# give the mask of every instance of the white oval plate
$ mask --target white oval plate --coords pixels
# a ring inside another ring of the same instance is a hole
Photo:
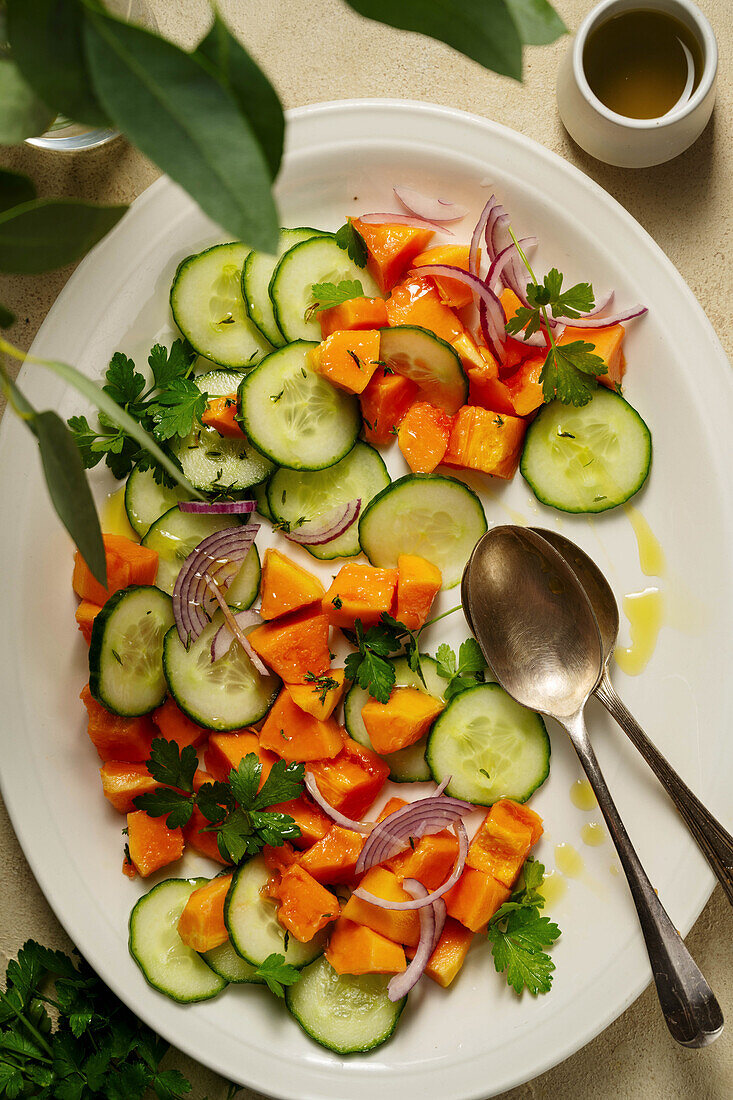
[[[127,916],[142,887],[120,875],[123,821],[104,803],[77,696],[86,678],[84,647],[74,625],[70,544],[49,508],[32,440],[12,415],[6,415],[0,445],[0,558],[5,579],[0,674],[3,699],[2,785],[16,831],[39,882],[62,923],[94,968],[125,1002],[168,1040],[226,1076],[275,1096],[311,1100],[402,1100],[407,1095],[456,1100],[493,1095],[537,1075],[591,1039],[635,999],[651,976],[625,880],[613,876],[611,843],[584,849],[585,869],[550,911],[564,931],[552,954],[558,968],[548,996],[517,998],[495,973],[487,948],[477,942],[455,986],[444,992],[427,980],[414,992],[393,1041],[368,1056],[336,1057],[307,1039],[280,1004],[260,988],[233,988],[212,1003],[180,1007],[148,988],[127,951]],[[506,204],[518,231],[540,235],[539,270],[556,264],[568,280],[591,279],[598,290],[615,286],[619,307],[641,300],[650,306],[648,318],[629,326],[627,396],[651,425],[656,453],[650,482],[636,502],[665,546],[669,574],[662,583],[641,575],[634,535],[623,509],[595,520],[561,516],[536,504],[521,478],[490,488],[485,499],[490,524],[516,519],[557,527],[583,545],[607,573],[618,595],[659,583],[667,591],[671,619],[642,678],[613,677],[629,705],[679,771],[729,827],[733,748],[726,726],[733,605],[730,569],[732,534],[729,442],[733,400],[729,367],[703,311],[659,248],[615,201],[574,168],[524,137],[482,119],[443,108],[408,102],[362,101],[318,105],[291,113],[286,164],[278,188],[283,224],[337,227],[347,214],[394,208],[391,186],[399,182],[464,203],[472,212],[458,229],[464,240],[492,187]],[[142,362],[154,339],[173,336],[166,296],[178,260],[221,236],[179,188],[162,179],[146,192],[72,277],[42,326],[32,351],[74,363],[97,379],[119,347]],[[711,891],[712,875],[657,784],[597,705],[588,715],[599,756],[638,851],[676,926],[687,932]],[[580,770],[563,734],[554,728],[552,776],[531,803],[544,816],[546,831],[537,852],[551,869],[559,842],[581,847],[580,826],[594,817],[573,807],[568,793]],[[27,367],[21,380],[31,402],[69,415],[82,409],[79,398],[40,367]],[[428,640],[432,651],[440,639],[459,642],[468,633],[458,614]],[[178,873],[205,873],[204,861],[187,857]],[[389,456],[393,474],[405,472],[399,454]],[[455,591],[442,596],[444,608],[456,602]],[[99,494],[113,486],[98,474]]]

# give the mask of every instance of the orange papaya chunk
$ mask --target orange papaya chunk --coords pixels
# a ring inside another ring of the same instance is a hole
[[[343,696],[346,686],[344,669],[330,669],[328,673],[321,677],[314,678],[305,684],[287,685],[287,690],[295,704],[301,709],[307,712],[317,719],[324,721],[330,717]]]
[[[329,669],[331,660],[329,646],[329,617],[316,606],[302,609],[257,627],[248,634],[248,641],[267,665],[286,683],[303,683],[308,672],[317,677]]]
[[[452,418],[443,409],[426,402],[415,402],[405,415],[398,430],[398,445],[411,470],[417,473],[431,473],[442,461],[446,452],[452,429]]]
[[[237,769],[241,760],[251,753],[255,754],[262,765],[260,786],[264,783],[276,759],[261,743],[256,732],[252,730],[242,730],[226,733],[212,733],[209,738],[204,757],[207,770],[213,779],[222,782],[227,782],[231,769]]]
[[[443,461],[445,465],[476,470],[509,480],[517,468],[527,424],[519,418],[472,406],[463,406],[456,415],[447,450]]]
[[[470,846],[467,861],[468,865],[484,871],[508,887],[513,886],[532,846],[536,843],[543,831],[541,818],[531,809],[508,799],[502,799],[492,806],[475,835]]]
[[[359,396],[364,427],[364,436],[367,441],[378,446],[385,446],[392,442],[404,416],[417,397],[418,387],[415,382],[391,370],[387,371],[382,367],[378,367],[367,386]]]
[[[391,940],[401,944],[416,945],[419,939],[420,931],[418,913],[414,910],[396,910],[384,909],[352,894],[342,911],[342,916],[359,924],[363,924]],[[361,880],[360,887],[374,896],[387,900],[398,902],[410,901],[411,897],[403,888],[395,875],[384,867],[376,866],[368,871]]]
[[[406,969],[405,953],[403,947],[365,925],[358,924],[341,916],[334,926],[325,955],[328,962],[338,974],[400,973]]]
[[[356,864],[364,843],[364,837],[360,834],[334,824],[323,838],[307,850],[300,860],[301,866],[311,874],[319,883],[349,883],[354,877]]]
[[[145,764],[116,761],[106,761],[100,770],[104,796],[118,812],[125,814],[135,811],[133,799],[139,795],[152,792],[160,785],[150,774]]]
[[[142,877],[146,877],[163,867],[181,858],[183,854],[184,844],[182,828],[169,829],[165,823],[165,817],[153,818],[143,811],[137,810],[127,814],[127,842],[131,860],[136,870]]]
[[[312,369],[320,374],[337,387],[353,394],[360,394],[366,387],[377,368],[379,359],[380,334],[378,330],[345,330],[332,333],[316,348],[311,350],[310,361]]]
[[[78,604],[75,614],[75,618],[79,629],[85,641],[89,644],[91,640],[91,632],[94,620],[102,606],[85,599]]]
[[[325,590],[319,579],[276,549],[269,548],[265,551],[260,589],[261,597],[260,616],[266,620],[272,620],[302,609],[321,600]]]
[[[308,768],[316,780],[320,793],[329,804],[348,817],[359,820],[375,800],[389,775],[389,765],[373,751],[346,737],[341,752],[331,760],[314,761]]]
[[[445,830],[438,834],[422,837],[415,845],[414,850],[410,847],[389,859],[385,865],[402,881],[406,878],[415,878],[429,890],[437,890],[446,880],[454,869],[458,851],[458,842],[455,836]]]
[[[526,358],[536,353],[537,349],[508,335],[504,346],[501,367],[502,373],[511,373]],[[500,300],[507,322],[514,316],[522,304],[514,292],[507,288],[500,294]]]
[[[416,743],[429,729],[435,719],[442,711],[445,705],[442,701],[414,688],[398,687],[391,692],[388,702],[384,704],[371,697],[361,709],[361,716],[373,747],[379,754],[389,754]]]
[[[377,329],[388,326],[386,306],[383,298],[356,297],[332,307],[320,311],[319,316],[323,339],[337,331],[367,329]]]
[[[442,302],[434,284],[427,277],[413,275],[394,288],[386,303],[390,326],[413,325],[428,329],[449,343],[464,334],[465,330],[461,322],[454,312]]]
[[[222,436],[233,438],[244,438],[244,433],[235,418],[238,411],[238,398],[236,393],[228,395],[208,398],[207,407],[201,417],[202,423],[207,426],[213,428]]]
[[[448,914],[473,932],[483,931],[489,920],[510,896],[510,890],[487,873],[470,866],[466,866],[459,880],[444,896]]]
[[[272,811],[283,813],[291,816],[300,829],[300,836],[293,839],[293,845],[299,849],[307,849],[324,838],[327,834],[332,825],[332,820],[304,794],[297,798],[271,806]]]
[[[158,734],[148,714],[134,718],[126,718],[112,714],[103,706],[93,698],[87,684],[83,689],[80,696],[86,708],[88,716],[88,734],[102,761],[140,762],[149,759],[152,740]]]
[[[612,389],[622,381],[625,369],[625,362],[622,352],[625,330],[622,325],[617,324],[593,329],[567,326],[556,343],[560,345],[580,340],[594,345],[594,353],[602,358],[608,372],[597,376],[599,382]]]
[[[459,973],[464,963],[474,936],[473,932],[449,916],[446,920],[441,936],[425,969],[425,973],[443,988],[447,988]],[[406,954],[410,957],[414,952],[408,948]]]
[[[123,536],[112,534],[103,534],[107,570],[107,588],[103,587],[93,576],[79,551],[75,551],[72,586],[77,595],[83,599],[102,606],[114,592],[132,585],[154,585],[158,564],[158,553]]]
[[[468,370],[469,386],[469,405],[480,407],[501,415],[516,415],[512,393],[507,384],[507,379],[500,378],[495,374],[472,367]]]
[[[322,609],[334,625],[352,627],[358,617],[364,626],[373,625],[380,620],[382,613],[391,611],[398,580],[397,570],[380,568],[356,563],[348,563],[341,568],[322,600]]]
[[[380,822],[392,813],[396,812],[408,805],[407,801],[398,797],[392,797],[387,802],[378,816],[376,821]]]
[[[219,876],[191,893],[179,919],[177,927],[178,933],[183,943],[198,952],[208,951],[226,942],[229,938],[224,919],[224,903],[232,878],[232,874]]]
[[[540,379],[546,356],[544,352],[540,354],[531,356],[523,361],[517,368],[515,372],[504,380],[514,412],[519,416],[527,416],[541,407],[544,402],[543,388]]]
[[[269,712],[259,735],[260,745],[288,761],[309,761],[335,757],[343,746],[344,731],[332,718],[322,722],[297,706],[285,687]]]
[[[390,223],[378,225],[365,223],[358,219],[350,219],[353,227],[360,235],[367,249],[367,269],[381,290],[385,292],[391,289],[408,269],[416,255],[423,251],[434,235],[434,231],[430,229]]]
[[[299,942],[309,942],[319,930],[338,917],[340,909],[338,899],[318,882],[298,864],[293,864],[282,873],[280,880],[272,889],[271,895],[280,899],[277,915],[279,921]]]
[[[442,585],[442,576],[439,568],[421,556],[404,554],[398,556],[398,577],[396,618],[412,630],[420,629],[427,620],[434,600]]]
[[[152,720],[158,728],[159,735],[168,740],[177,742],[180,748],[190,745],[197,747],[209,737],[210,731],[196,724],[181,711],[173,698],[169,696],[161,707],[157,708],[151,715]]]
[[[412,268],[419,268],[426,265],[448,265],[468,271],[470,249],[468,245],[438,245],[425,250],[413,259]],[[429,274],[442,300],[448,306],[457,309],[471,304],[473,300],[472,288],[458,279],[447,276]]]

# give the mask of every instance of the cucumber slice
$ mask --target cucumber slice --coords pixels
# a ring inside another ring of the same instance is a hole
[[[419,742],[393,753],[387,754],[382,758],[390,765],[390,779],[394,782],[425,782],[432,778],[425,756],[427,733]],[[410,687],[443,700],[443,694],[448,681],[438,674],[436,660],[427,656],[421,656],[421,664],[426,683],[411,669],[406,658],[400,657],[394,660],[396,687]],[[362,708],[369,699],[369,693],[355,682],[347,694],[344,703],[344,723],[350,736],[360,744],[374,751],[361,715]]]
[[[261,576],[261,566],[259,554],[256,545],[252,545],[238,572],[225,592],[227,604],[237,611],[248,609],[254,602],[259,592]]]
[[[170,293],[170,305],[176,323],[193,348],[201,355],[214,362],[230,368],[250,368],[271,350],[271,346],[246,313],[241,288],[242,267],[250,250],[241,242],[216,245],[183,260],[176,271]]]
[[[363,1053],[378,1047],[391,1037],[407,1000],[407,996],[394,1003],[389,1000],[387,988],[390,979],[389,975],[373,974],[358,976],[337,974],[325,958],[319,958],[303,970],[297,983],[287,988],[285,998],[287,1007],[305,1032],[319,1044],[338,1054]]]
[[[276,323],[272,301],[269,295],[269,284],[279,258],[291,248],[305,240],[319,236],[329,235],[321,231],[306,227],[287,229],[281,229],[278,241],[278,247],[276,255],[255,251],[250,252],[245,261],[242,273],[242,291],[246,309],[250,318],[270,343],[275,347],[282,347],[286,342]]]
[[[166,683],[163,671],[162,653],[164,636],[173,623],[171,598],[154,586],[130,586],[113,594],[95,618],[92,629],[89,653],[89,685],[92,696],[112,713],[131,717],[146,714],[163,703],[166,692]]]
[[[407,475],[395,481],[374,498],[362,513],[359,524],[359,536],[362,548],[372,564],[379,567],[396,568],[399,554],[412,554],[424,557],[441,569],[443,588],[451,588],[460,581],[464,567],[477,541],[487,530],[485,513],[477,494],[461,482],[451,477],[431,475]]]
[[[275,676],[262,677],[255,669],[246,653],[237,642],[233,642],[228,652],[215,662],[211,661],[210,648],[214,635],[223,622],[223,617],[219,611],[199,637],[187,650],[174,627],[166,634],[163,647],[163,667],[171,694],[180,708],[196,723],[207,728],[219,731],[238,729],[258,721],[267,713],[278,690],[279,682]]]
[[[198,953],[183,943],[177,931],[177,924],[188,899],[195,889],[206,884],[208,880],[204,878],[192,879],[169,879],[155,886],[137,902],[131,913],[129,923],[129,950],[148,983],[154,988],[180,1003],[198,1002],[214,997],[226,987],[227,981],[209,967]]]
[[[269,480],[267,494],[269,509],[276,522],[295,524],[302,518],[311,519],[358,498],[362,501],[362,511],[373,498],[391,482],[385,464],[376,450],[365,443],[358,441],[349,453],[340,461],[324,470],[303,472],[280,468]],[[354,523],[338,538],[318,546],[303,546],[313,556],[322,560],[355,556],[361,552],[358,524]]]
[[[213,971],[228,982],[233,983],[264,984],[264,979],[255,976],[257,968],[237,954],[229,939],[225,943],[201,954],[202,959]]]
[[[130,474],[126,482],[124,499],[127,516],[131,526],[139,536],[144,537],[153,523],[182,500],[191,500],[193,495],[178,485],[171,488],[156,483],[152,470],[135,467]]]
[[[420,388],[419,398],[445,410],[453,416],[468,399],[469,385],[459,356],[452,346],[428,330],[417,326],[396,326],[381,330],[380,357],[397,373],[413,380]]]
[[[268,499],[268,493],[269,479],[253,487],[253,495],[257,506],[256,510],[260,516],[274,522]]]
[[[187,437],[174,437],[169,444],[171,450],[180,463],[184,473],[195,488],[204,492],[229,492],[238,493],[265,479],[272,469],[272,464],[257,451],[246,439],[222,436],[216,429],[199,423]],[[197,376],[193,379],[200,390],[211,397],[235,395],[244,375],[240,372],[215,370]]]
[[[260,966],[271,953],[283,954],[286,962],[297,968],[301,968],[323,953],[327,939],[327,932],[324,928],[310,942],[302,943],[287,933],[285,928],[278,922],[276,914],[277,908],[274,902],[263,896],[262,890],[272,875],[262,856],[255,856],[236,871],[225,902],[224,919],[233,946],[240,956],[256,966]]]
[[[368,272],[354,263],[345,251],[336,244],[334,236],[330,234],[312,238],[294,246],[281,257],[274,271],[269,288],[277,325],[288,342],[299,340],[321,341],[321,329],[318,315],[307,317],[308,311],[313,304],[312,285],[316,283],[359,279],[366,297],[383,297],[382,293]]]
[[[446,776],[452,776],[445,793],[478,805],[489,806],[502,797],[523,803],[548,778],[550,762],[550,743],[542,717],[514,701],[497,683],[479,684],[455,696],[435,722],[429,734],[426,757],[434,779],[439,784]]]
[[[242,380],[239,392],[240,419],[245,432],[257,449],[274,463],[294,469],[317,470],[332,466],[347,454],[355,444],[361,424],[358,400],[354,396],[339,390],[309,367],[308,352],[313,345],[299,340],[273,353]]]
[[[603,386],[599,386],[588,403],[580,407],[567,406],[556,400],[544,406],[528,429],[519,469],[536,496],[542,503],[563,511],[575,513],[598,513],[618,506],[632,497],[643,485],[649,474],[652,452],[651,435],[645,422],[624,398]]]
[[[211,515],[181,512],[177,505],[164,514],[153,524],[142,540],[142,545],[156,551],[159,557],[156,579],[156,587],[172,596],[176,580],[183,564],[193,550],[205,538],[221,530],[238,525],[238,520],[231,516],[219,514]]]

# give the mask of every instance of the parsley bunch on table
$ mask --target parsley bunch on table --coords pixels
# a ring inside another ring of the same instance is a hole
[[[104,391],[160,442],[190,434],[207,408],[207,394],[201,392],[191,377],[196,356],[189,344],[179,339],[174,342],[169,350],[158,344],[153,347],[148,358],[152,379],[151,385],[147,386],[145,376],[137,371],[134,361],[121,352],[114,353],[105,375]],[[85,468],[95,467],[103,458],[116,478],[121,479],[127,476],[135,464],[142,469],[152,468],[157,483],[173,485],[165,472],[137,442],[103,413],[99,413],[97,429],[93,428],[83,415],[68,419],[68,425],[80,451]]]
[[[186,826],[196,807],[209,823],[208,828],[215,833],[222,858],[237,863],[247,855],[255,855],[266,845],[278,847],[301,834],[292,816],[266,808],[298,797],[303,791],[304,765],[277,760],[260,790],[262,765],[255,753],[248,753],[229,774],[227,782],[215,781],[202,784],[198,791],[194,791],[194,777],[198,764],[197,753],[191,745],[181,750],[175,741],[157,738],[152,741],[150,758],[146,763],[149,773],[161,786],[151,792],[137,796],[133,801],[136,807],[155,817],[165,816],[170,829]]]
[[[487,932],[497,972],[505,972],[507,982],[519,994],[526,987],[533,995],[549,992],[555,965],[545,948],[551,946],[561,933],[557,925],[539,912],[544,906],[544,897],[540,891],[545,871],[544,865],[530,857],[524,865],[520,884],[489,922]]]
[[[192,1084],[177,1071],[161,1069],[161,1062],[170,1046],[137,1019],[102,982],[80,957],[76,962],[62,952],[48,949],[29,939],[7,967],[5,992],[0,991],[0,1097],[11,1099],[32,1097],[36,1100],[140,1100],[151,1091],[161,1100],[177,1100],[189,1094]]]

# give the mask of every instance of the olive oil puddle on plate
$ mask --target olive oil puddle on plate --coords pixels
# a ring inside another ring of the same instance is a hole
[[[125,508],[125,485],[116,490],[107,498],[102,507],[100,517],[101,528],[104,533],[123,536],[135,542],[139,542],[139,537],[130,525]]]

